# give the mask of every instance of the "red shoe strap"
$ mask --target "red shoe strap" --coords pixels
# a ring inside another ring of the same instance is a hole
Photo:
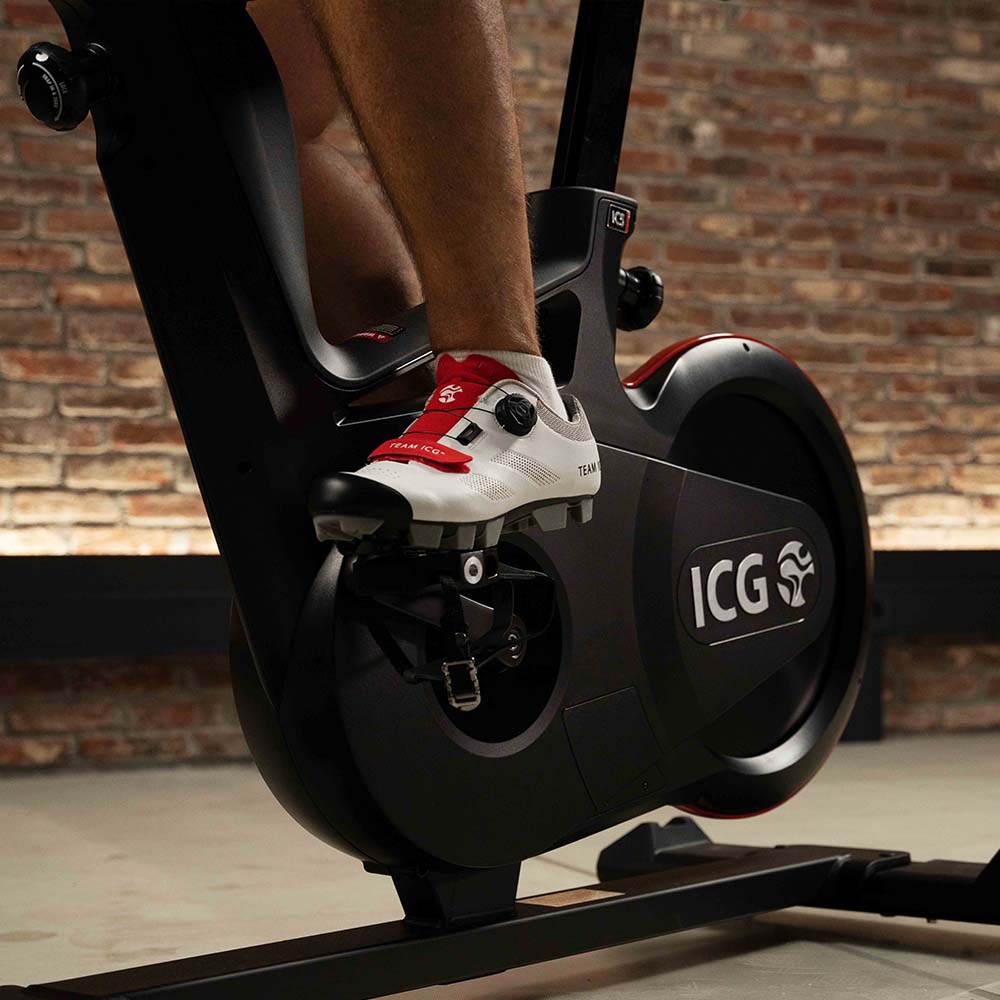
[[[445,472],[465,473],[469,471],[468,463],[473,457],[432,440],[421,439],[420,435],[408,434],[388,441],[378,447],[369,457],[370,462],[383,460],[398,461],[416,461]]]

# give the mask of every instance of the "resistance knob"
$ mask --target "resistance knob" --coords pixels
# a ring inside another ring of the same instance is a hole
[[[664,293],[662,279],[654,272],[642,265],[625,270],[621,270],[619,276],[619,293],[617,317],[617,327],[622,330],[631,331],[645,328],[658,316],[663,304]]]
[[[35,119],[54,130],[65,131],[76,128],[87,116],[93,103],[108,94],[112,88],[112,76],[109,58],[105,49],[93,43],[78,51],[70,52],[54,44],[42,42],[31,46],[19,60],[16,77],[18,93]]]

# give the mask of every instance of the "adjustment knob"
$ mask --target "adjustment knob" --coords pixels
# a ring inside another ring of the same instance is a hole
[[[664,296],[663,283],[659,275],[646,267],[638,266],[619,272],[619,294],[617,318],[617,327],[622,330],[631,331],[647,327],[658,315],[662,307]]]
[[[112,74],[106,49],[92,42],[81,50],[70,52],[52,43],[37,43],[29,48],[18,62],[16,81],[19,95],[35,119],[54,130],[65,131],[76,128],[86,117],[93,103],[108,94],[112,88]]]

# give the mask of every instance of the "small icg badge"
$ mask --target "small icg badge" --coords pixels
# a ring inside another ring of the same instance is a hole
[[[631,232],[632,216],[632,210],[626,206],[620,204],[612,203],[608,206],[607,221],[607,228],[627,235]]]

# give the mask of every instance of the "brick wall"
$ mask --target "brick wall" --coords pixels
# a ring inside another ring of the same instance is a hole
[[[877,547],[1000,547],[1000,4],[993,0],[784,0],[723,4],[713,0],[648,0],[620,186],[642,202],[639,231],[630,244],[629,262],[655,265],[665,276],[668,302],[654,329],[620,337],[623,370],[679,337],[727,329],[758,335],[794,354],[830,398],[848,433],[867,491]],[[96,168],[90,127],[59,137],[33,125],[14,96],[9,72],[0,74],[0,554],[211,552],[214,547]],[[1000,696],[993,653],[910,644],[889,671],[890,723],[902,728],[1000,725]],[[552,154],[576,8],[576,0],[507,0],[530,186],[544,186]],[[79,717],[65,725],[115,740],[150,739],[147,732],[180,733],[181,757],[201,754],[200,732],[232,731],[232,717],[179,712],[177,726],[149,727],[140,704],[192,700],[187,680],[141,696],[108,687],[112,721]],[[0,0],[0,66],[10,67],[31,40],[59,37],[45,0]],[[58,730],[52,717],[14,722],[7,711],[8,734]],[[94,743],[45,734],[73,758],[90,759]],[[31,705],[64,704],[64,691],[31,693]],[[331,133],[344,148],[358,152],[347,128]]]

